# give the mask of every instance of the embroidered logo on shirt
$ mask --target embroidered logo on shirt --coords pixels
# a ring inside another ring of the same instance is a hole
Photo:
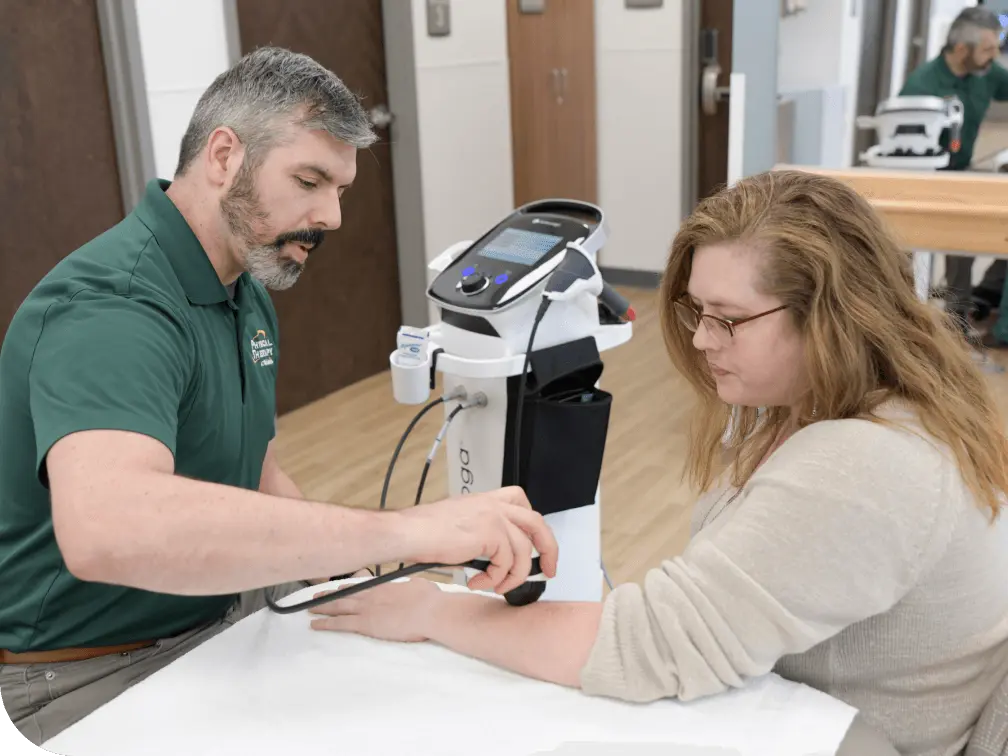
[[[250,341],[251,345],[253,362],[262,366],[268,366],[274,364],[274,346],[264,330],[259,329]]]

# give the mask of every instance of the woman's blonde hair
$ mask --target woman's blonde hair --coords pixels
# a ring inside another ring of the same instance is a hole
[[[798,408],[766,408],[758,423],[757,408],[739,408],[726,444],[733,459],[732,483],[743,485],[788,422],[802,427],[814,421],[858,417],[876,419],[872,411],[888,399],[905,400],[916,410],[925,429],[954,452],[966,483],[995,518],[1008,485],[1008,445],[997,405],[958,328],[941,310],[919,300],[915,292],[912,261],[868,202],[850,187],[833,178],[800,171],[774,171],[747,178],[703,201],[683,223],[672,244],[661,287],[660,300],[663,335],[673,363],[699,393],[686,468],[691,482],[701,490],[709,489],[723,455],[722,440],[733,411],[718,395],[703,354],[692,345],[693,334],[678,319],[674,302],[686,293],[694,250],[707,245],[738,242],[764,254],[762,285],[764,292],[779,299],[803,337],[809,390]]]

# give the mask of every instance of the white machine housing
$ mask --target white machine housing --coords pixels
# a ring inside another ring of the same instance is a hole
[[[427,345],[414,364],[397,351],[390,356],[395,399],[415,405],[428,400],[436,370],[441,373],[444,393],[462,386],[470,397],[482,391],[488,399],[486,407],[460,412],[450,426],[445,441],[450,496],[489,491],[507,484],[505,463],[513,443],[510,425],[515,407],[515,385],[523,370],[530,333],[550,274],[562,263],[569,242],[575,243],[597,264],[597,255],[608,235],[605,219],[600,208],[580,201],[557,199],[534,202],[519,208],[481,238],[453,244],[428,265],[436,275],[428,290],[428,298],[440,308],[442,321],[427,329]],[[549,580],[540,600],[600,601],[604,587],[601,557],[600,484],[592,499],[581,506],[543,515],[559,541],[560,559],[556,576]],[[584,291],[566,301],[553,301],[537,328],[532,353],[592,338],[599,353],[627,342],[632,336],[632,323],[602,316],[598,298]],[[461,401],[454,400],[445,403],[446,417]],[[601,471],[585,469],[586,476]]]
[[[937,169],[946,167],[950,160],[950,151],[943,149],[940,140],[945,129],[951,129],[949,144],[952,152],[957,151],[963,122],[963,104],[957,97],[944,98],[935,96],[897,96],[885,100],[878,105],[874,116],[858,116],[857,121],[858,128],[874,128],[879,142],[860,155],[861,160],[869,166],[882,168]]]

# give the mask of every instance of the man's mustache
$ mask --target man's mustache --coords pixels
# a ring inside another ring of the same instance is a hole
[[[278,250],[282,248],[284,244],[289,243],[304,244],[309,252],[322,243],[325,237],[325,233],[319,229],[300,229],[280,234],[274,241],[272,246]]]

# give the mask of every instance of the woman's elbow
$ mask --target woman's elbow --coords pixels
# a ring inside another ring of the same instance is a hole
[[[580,672],[578,685],[585,694],[597,697],[608,698],[630,703],[643,704],[666,699],[677,699],[681,697],[682,691],[678,675],[673,672],[662,674],[643,673],[624,669],[618,670],[611,667],[605,670],[588,665]]]

